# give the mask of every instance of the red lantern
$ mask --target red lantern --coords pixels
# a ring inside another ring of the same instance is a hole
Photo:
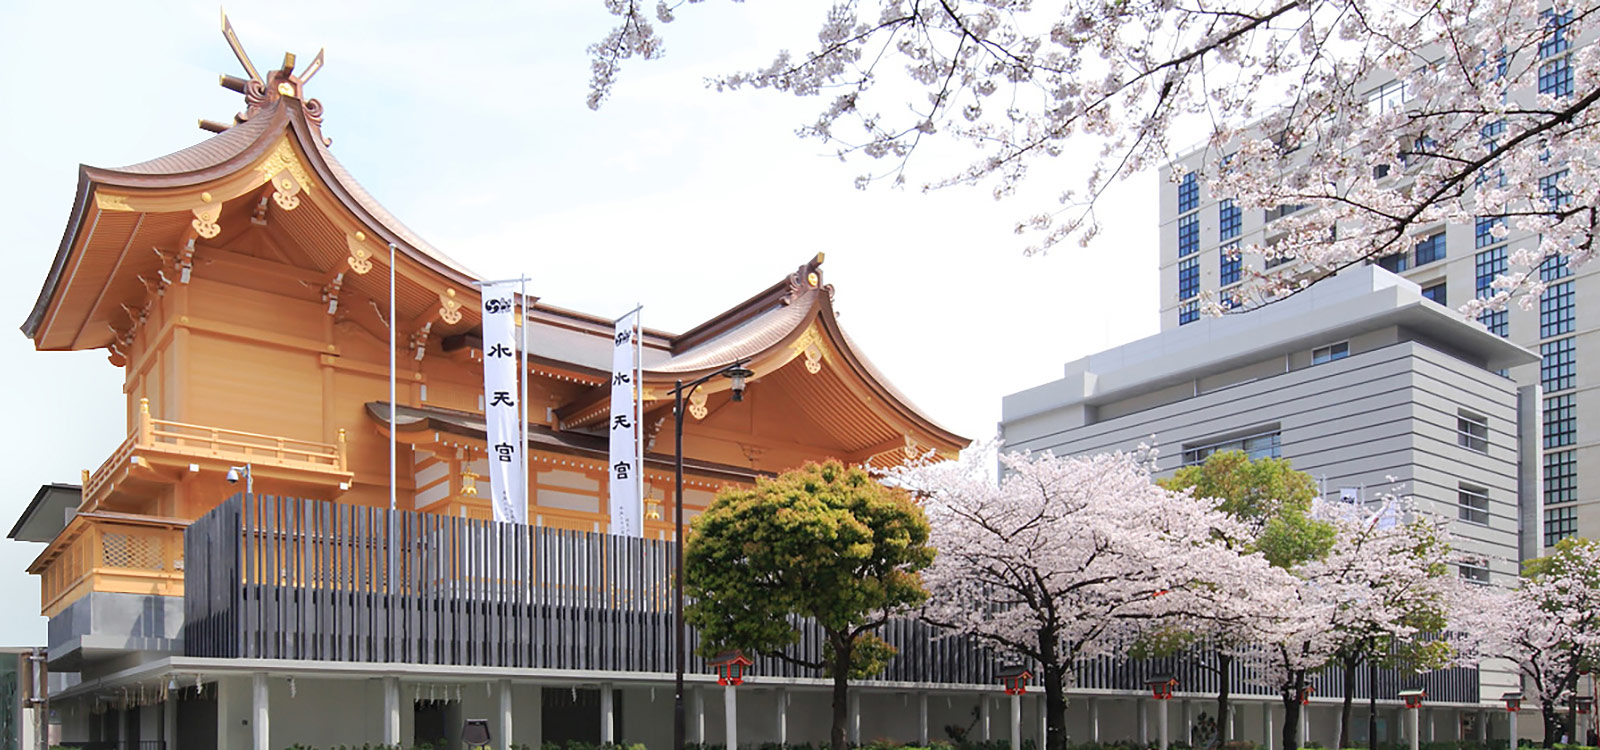
[[[1151,690],[1154,699],[1161,700],[1167,700],[1171,698],[1173,693],[1174,688],[1179,684],[1176,678],[1170,675],[1160,675],[1147,679],[1147,684]]]
[[[1414,709],[1419,708],[1424,698],[1426,698],[1426,692],[1422,689],[1415,689],[1413,690],[1405,690],[1399,691],[1399,697],[1403,700],[1405,708],[1410,709]]]
[[[718,684],[725,686],[737,686],[742,684],[744,670],[754,664],[739,650],[732,650],[719,653],[707,662],[718,672]]]
[[[1589,696],[1577,696],[1573,698],[1574,706],[1576,713],[1586,715],[1590,712],[1594,704],[1594,698]]]
[[[1311,696],[1315,690],[1314,686],[1308,685],[1298,691],[1297,697],[1302,705],[1308,705]]]
[[[1020,665],[1010,665],[1003,668],[996,674],[1004,686],[1004,690],[1007,695],[1021,695],[1026,693],[1027,683],[1032,676],[1031,672]]]
[[[1505,702],[1507,710],[1514,713],[1520,711],[1520,705],[1524,695],[1520,692],[1507,692],[1501,697]]]

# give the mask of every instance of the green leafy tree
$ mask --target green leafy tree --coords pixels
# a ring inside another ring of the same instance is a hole
[[[1242,553],[1259,552],[1274,566],[1287,570],[1299,564],[1325,555],[1334,542],[1335,526],[1309,517],[1311,507],[1319,492],[1311,475],[1293,469],[1288,460],[1272,458],[1252,459],[1241,450],[1212,453],[1203,463],[1183,467],[1159,484],[1172,491],[1190,490],[1194,496],[1218,499],[1217,508],[1242,522],[1247,535],[1227,542]],[[1218,675],[1217,714],[1217,738],[1229,737],[1231,673],[1239,649],[1257,640],[1250,622],[1217,620],[1201,623],[1198,629],[1166,630],[1142,644],[1141,651],[1154,656],[1189,649],[1199,637],[1208,639],[1212,645],[1197,665]]]
[[[922,603],[927,596],[919,572],[933,561],[935,550],[928,545],[929,527],[924,514],[904,491],[884,486],[861,469],[834,462],[807,465],[771,479],[759,479],[755,488],[726,488],[694,523],[686,551],[685,586],[694,600],[685,617],[700,632],[702,656],[734,648],[765,654],[822,672],[833,679],[831,740],[834,750],[846,748],[848,681],[879,674],[896,651],[875,633],[895,613]],[[794,652],[801,618],[812,620],[823,630],[825,645],[820,659],[808,659]]]

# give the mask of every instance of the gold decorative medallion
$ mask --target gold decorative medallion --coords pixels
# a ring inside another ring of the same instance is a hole
[[[255,167],[262,182],[273,181],[279,173],[287,171],[302,190],[310,192],[314,183],[298,158],[287,138],[279,139],[278,144],[271,154]]]
[[[462,319],[462,303],[456,299],[456,293],[454,289],[447,289],[439,295],[441,305],[440,312],[440,317],[446,324],[453,325],[459,323]]]
[[[191,226],[202,238],[211,239],[216,237],[220,232],[220,226],[216,223],[222,208],[221,204],[213,204],[193,209],[193,213],[196,218],[191,222]]]
[[[299,183],[292,174],[286,170],[280,172],[271,179],[275,188],[276,188],[272,195],[273,200],[286,211],[295,209],[299,205],[300,201],[298,194],[301,188]]]
[[[364,246],[366,235],[361,230],[347,236],[347,246],[349,253],[347,260],[349,267],[358,274],[364,275],[372,270],[373,264],[371,260],[372,252]]]
[[[804,356],[804,367],[810,374],[820,373],[822,360],[824,359],[823,338],[814,324],[790,345],[791,350]]]
[[[702,420],[707,416],[708,410],[706,406],[707,394],[703,391],[696,391],[690,395],[688,412],[697,420]]]

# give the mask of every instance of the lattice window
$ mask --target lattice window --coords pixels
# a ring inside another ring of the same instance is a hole
[[[164,549],[163,540],[158,537],[111,532],[107,532],[102,535],[102,564],[109,567],[116,567],[149,570],[164,570]]]

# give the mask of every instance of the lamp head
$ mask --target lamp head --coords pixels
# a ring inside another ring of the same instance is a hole
[[[225,479],[230,484],[235,484],[239,482],[242,475],[241,467],[230,467],[226,474]]]
[[[738,402],[742,401],[747,379],[754,376],[754,372],[742,366],[742,364],[723,371],[723,375],[732,379],[731,392],[733,401]]]

